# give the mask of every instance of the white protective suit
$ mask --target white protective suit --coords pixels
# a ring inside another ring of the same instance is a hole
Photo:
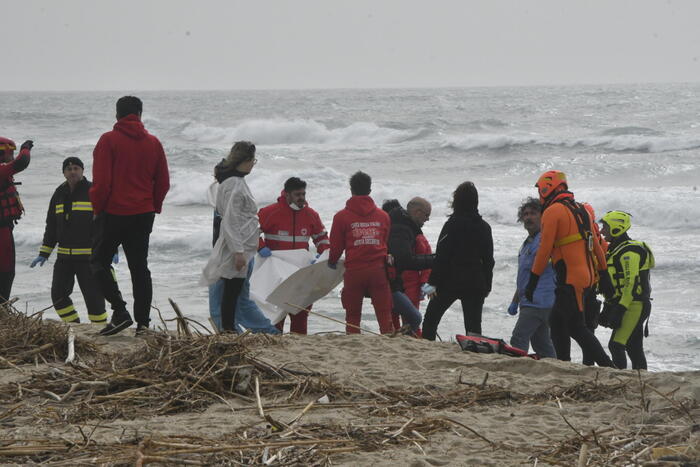
[[[214,247],[210,257],[204,269],[200,285],[212,285],[220,279],[245,278],[247,273],[247,266],[237,271],[235,268],[234,253],[244,253],[246,265],[257,252],[260,233],[256,202],[248,186],[243,177],[231,176],[217,186],[215,203],[216,209],[222,216],[220,235]]]

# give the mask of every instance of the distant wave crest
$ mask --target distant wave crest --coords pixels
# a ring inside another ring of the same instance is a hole
[[[504,134],[473,134],[449,137],[443,140],[440,146],[444,148],[459,150],[489,149],[494,150],[504,150],[516,147],[531,146],[590,147],[608,151],[656,153],[689,150],[700,148],[700,138],[647,135],[636,133],[630,133],[628,129],[620,132],[616,129],[617,133],[596,135],[586,137],[566,139],[560,139],[537,136],[508,135]]]
[[[244,139],[253,141],[257,144],[269,145],[288,144],[384,144],[397,143],[412,139],[421,134],[421,130],[411,131],[382,127],[372,122],[356,122],[344,127],[334,128],[329,128],[324,124],[311,119],[255,119],[243,121],[232,127],[213,127],[198,123],[192,123],[185,125],[181,131],[181,135],[187,140],[205,143],[221,143]]]

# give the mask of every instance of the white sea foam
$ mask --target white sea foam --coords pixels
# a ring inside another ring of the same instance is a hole
[[[540,136],[479,133],[447,137],[439,144],[443,148],[461,150],[490,149],[495,150],[531,146],[556,146],[572,148],[579,146],[593,148],[606,151],[656,153],[689,150],[700,148],[700,137],[684,136],[662,136],[630,134],[597,135],[565,138]]]
[[[371,122],[356,122],[344,127],[330,128],[322,123],[309,119],[256,119],[243,121],[232,127],[217,127],[199,123],[193,123],[184,127],[181,133],[184,138],[193,141],[205,143],[218,143],[246,139],[262,145],[291,144],[384,144],[397,143],[413,137],[418,132],[381,127]]]

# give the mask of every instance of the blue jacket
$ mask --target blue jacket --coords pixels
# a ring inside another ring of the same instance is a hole
[[[524,295],[525,289],[529,280],[530,274],[535,257],[540,244],[541,233],[538,232],[533,239],[529,237],[524,241],[519,252],[518,261],[517,287],[520,307],[526,306],[537,308],[552,308],[555,298],[554,290],[556,285],[554,271],[550,262],[545,269],[539,280],[533,299],[534,303],[529,302]]]

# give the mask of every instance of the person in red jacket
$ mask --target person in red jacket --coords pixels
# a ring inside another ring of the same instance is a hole
[[[13,158],[16,147],[14,142],[7,138],[0,137],[0,304],[9,300],[15,275],[15,247],[13,233],[14,226],[22,215],[24,210],[16,189],[13,176],[17,173],[23,171],[30,164],[30,152],[34,142],[30,140],[25,141],[21,146],[20,152],[17,158]]]
[[[417,309],[420,309],[420,303],[424,298],[421,292],[421,288],[423,284],[427,283],[432,269],[430,269],[415,271],[407,270],[402,273],[402,278],[404,285],[405,293]],[[416,236],[415,255],[432,255],[433,253],[430,243],[422,233]]]
[[[141,121],[142,101],[135,96],[124,96],[117,101],[116,108],[117,121],[113,130],[102,135],[93,151],[93,184],[90,190],[90,197],[95,217],[93,248],[90,260],[91,268],[99,283],[106,300],[110,303],[113,311],[110,323],[99,333],[103,335],[113,335],[129,327],[133,322],[111,271],[110,265],[119,245],[123,246],[131,275],[134,300],[134,314],[137,324],[137,336],[149,328],[152,294],[152,283],[147,261],[150,235],[156,213],[161,212],[164,199],[169,188],[169,174],[166,156],[159,140],[147,132]]]
[[[278,250],[309,249],[309,238],[313,241],[319,255],[329,248],[330,244],[327,233],[318,213],[310,207],[306,201],[306,182],[296,177],[290,177],[286,182],[277,203],[261,208],[258,214],[261,231],[265,237],[260,239],[259,254],[264,257],[271,256],[271,251]],[[307,334],[308,311],[300,311],[295,315],[291,315],[290,333]],[[285,319],[276,324],[279,331],[283,330]],[[310,309],[311,305],[306,308]]]
[[[334,215],[330,237],[330,251],[328,266],[334,269],[344,250],[345,260],[344,287],[341,294],[341,300],[346,313],[346,322],[354,326],[346,326],[346,334],[359,333],[363,299],[366,293],[371,297],[381,334],[385,334],[393,332],[391,312],[392,308],[392,298],[386,268],[388,249],[387,244],[391,225],[389,215],[377,207],[369,195],[371,191],[371,176],[358,170],[350,179],[351,198],[346,202],[346,207]]]

